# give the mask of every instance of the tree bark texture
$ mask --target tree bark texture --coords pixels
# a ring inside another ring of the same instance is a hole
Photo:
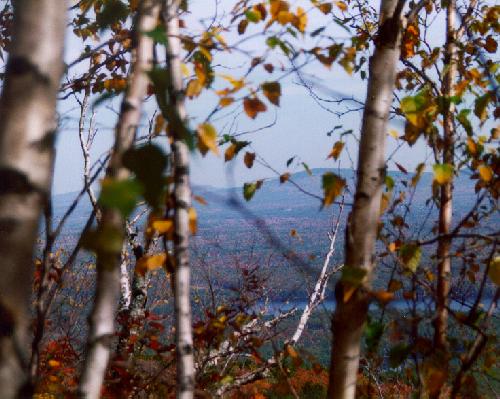
[[[385,140],[387,132],[389,111],[392,103],[397,64],[400,56],[401,16],[404,1],[390,0],[382,0],[380,8],[380,20],[374,53],[370,59],[368,87],[362,125],[357,175],[357,183],[352,212],[349,216],[345,241],[345,259],[342,277],[336,286],[336,308],[332,322],[333,341],[328,393],[328,397],[336,399],[355,399],[360,352],[360,343],[368,310],[370,285],[374,267],[374,254],[380,211],[380,201],[386,172],[385,157]]]
[[[445,237],[438,241],[437,255],[438,261],[437,288],[437,298],[435,328],[434,344],[437,349],[446,351],[447,343],[447,337],[448,312],[447,310],[450,279],[451,263],[450,252],[451,242],[451,238]],[[453,87],[456,74],[455,47],[455,0],[449,0],[447,8],[447,36],[445,50],[445,57],[444,62],[446,70],[443,85],[443,95],[447,98],[453,97]],[[442,162],[450,165],[454,165],[454,135],[455,131],[454,122],[454,104],[450,102],[445,108],[443,114],[443,141],[444,145]],[[441,187],[440,198],[439,221],[439,236],[446,236],[450,233],[452,221],[452,194],[453,186],[451,182],[445,184]]]
[[[97,275],[95,299],[89,322],[90,328],[87,344],[86,356],[79,388],[79,396],[83,398],[96,399],[100,397],[100,393],[111,351],[111,346],[115,328],[114,323],[117,309],[120,290],[120,273],[121,249],[115,254],[107,253],[103,256],[97,256]],[[136,47],[133,52],[132,67],[129,78],[129,83],[122,104],[119,118],[116,129],[114,146],[106,173],[106,178],[117,180],[128,178],[128,170],[122,165],[123,154],[134,145],[137,128],[141,117],[142,102],[147,92],[148,80],[147,73],[153,65],[153,39],[142,33],[152,31],[157,24],[160,8],[158,0],[143,0],[141,4],[136,18],[135,31],[135,39]],[[125,219],[117,210],[103,207],[100,226],[104,230],[113,230],[122,232],[125,237]]]
[[[439,222],[439,234],[442,238],[438,241],[437,254],[438,264],[436,298],[436,318],[434,322],[434,346],[444,371],[448,372],[449,351],[447,338],[448,320],[448,312],[451,270],[451,256],[450,251],[453,238],[447,236],[451,232],[452,224],[452,210],[453,182],[451,181],[441,186],[440,195]],[[456,4],[455,0],[450,0],[447,5],[446,16],[446,40],[444,60],[445,75],[443,81],[443,96],[449,100],[453,95],[453,88],[457,73],[456,56],[456,37],[455,24]],[[447,101],[443,114],[443,149],[442,164],[454,165],[454,139],[455,133],[454,116],[455,106],[451,101]],[[440,394],[441,388],[435,392],[437,398]]]
[[[56,0],[14,0],[14,31],[6,70],[5,83],[0,102],[0,272],[0,388],[3,398],[29,396],[32,388],[28,382],[30,327],[31,316],[29,310],[33,275],[32,258],[41,214],[49,199],[53,170],[56,123],[55,118],[56,98],[63,70],[63,52],[66,15],[66,7]]]
[[[173,138],[172,148],[173,158],[174,186],[174,224],[175,228],[174,239],[174,256],[175,260],[174,291],[175,324],[177,359],[177,398],[184,399],[190,399],[194,397],[195,376],[190,295],[189,230],[189,209],[191,205],[191,192],[189,178],[189,150],[185,140],[186,129],[185,124],[186,117],[181,67],[181,45],[178,16],[181,4],[181,0],[166,0],[165,17],[168,40],[167,51],[167,65],[170,85],[168,92],[171,134]]]

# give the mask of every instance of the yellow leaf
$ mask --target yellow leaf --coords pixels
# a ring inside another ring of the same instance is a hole
[[[209,62],[212,60],[212,57],[209,51],[206,47],[201,46],[200,45],[199,50],[205,57]]]
[[[188,66],[185,63],[181,63],[181,71],[183,76],[185,77],[189,77],[191,73]]]
[[[280,11],[277,16],[277,18],[278,22],[282,25],[285,25],[293,21],[295,16],[291,12],[287,11]]]
[[[219,104],[221,107],[225,107],[230,105],[234,102],[234,98],[230,97],[224,97],[220,99]]]
[[[54,368],[59,368],[61,365],[60,361],[59,361],[52,359],[48,361],[48,363],[49,367]]]
[[[296,358],[300,357],[299,356],[297,352],[291,345],[287,344],[285,347],[286,354],[290,357],[295,359]]]
[[[154,135],[156,136],[160,134],[164,129],[166,125],[165,119],[163,118],[162,114],[159,114],[156,118],[154,127],[153,132]]]
[[[335,2],[337,6],[340,10],[344,12],[347,11],[347,4],[343,1],[337,1]]]
[[[474,156],[477,154],[477,145],[473,139],[469,137],[467,139],[467,148],[470,154]]]
[[[190,98],[196,97],[200,94],[203,89],[203,86],[199,80],[200,79],[193,79],[188,82],[186,90],[186,96]]]
[[[393,242],[389,244],[388,248],[390,252],[394,252],[398,249],[397,248],[396,242]]]
[[[480,167],[479,165],[478,171],[480,178],[485,182],[490,182],[493,178],[493,172],[492,168],[487,165],[481,165]]]
[[[498,256],[494,258],[490,264],[488,274],[489,278],[498,286],[500,286],[500,257]]]
[[[151,237],[155,232],[160,235],[165,235],[169,239],[173,239],[174,225],[174,221],[171,219],[154,219],[150,222],[147,234]]]
[[[344,147],[345,143],[341,142],[342,141],[337,141],[334,145],[332,150],[328,156],[327,159],[332,158],[336,161],[339,157]]]
[[[293,25],[302,33],[304,33],[306,28],[308,19],[305,10],[298,6],[297,10],[296,17],[293,21]]]
[[[261,112],[265,112],[267,109],[266,105],[259,99],[256,96],[255,98],[245,97],[243,104],[245,113],[250,117],[250,118],[255,119],[258,113]]]
[[[382,195],[380,205],[380,214],[383,214],[386,210],[388,207],[392,196],[390,192],[383,192]]]
[[[438,183],[436,184],[442,185],[446,184],[452,181],[454,169],[452,165],[448,164],[435,164],[434,166],[433,164],[434,176],[434,180]]]
[[[324,194],[323,206],[327,206],[333,203],[336,197],[338,197],[342,192],[346,184],[345,180],[339,176],[327,171],[322,177],[322,183]]]
[[[278,16],[280,12],[287,11],[289,10],[289,5],[287,1],[281,0],[271,0],[270,12],[273,19],[277,19]]]
[[[393,129],[389,131],[389,135],[394,138],[397,139],[399,139],[399,132],[396,130]]]
[[[148,256],[144,256],[139,259],[136,264],[136,273],[143,274],[147,271],[154,270],[161,267],[166,263],[167,257],[166,253],[157,254]]]
[[[206,71],[204,67],[201,63],[195,63],[195,68],[194,70],[197,77],[201,85],[204,86],[206,85],[208,78]]]
[[[345,284],[347,285],[344,285],[343,295],[343,299],[344,303],[347,303],[357,289],[357,286],[349,284]]]
[[[189,226],[191,234],[194,235],[197,233],[197,213],[195,208],[193,207],[191,207],[188,212],[189,222]]]
[[[245,86],[245,82],[244,79],[236,79],[229,75],[220,75],[223,79],[227,80],[233,87],[232,91],[233,93],[239,90]]]
[[[219,155],[219,150],[217,144],[217,132],[213,126],[207,122],[203,124],[199,125],[197,130],[198,136],[198,147],[201,153],[204,155],[210,150],[216,155]]]

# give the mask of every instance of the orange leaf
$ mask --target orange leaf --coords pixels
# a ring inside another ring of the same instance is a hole
[[[478,172],[481,179],[482,180],[487,183],[488,182],[490,182],[493,178],[493,172],[492,168],[487,165],[482,165],[478,167]]]
[[[394,294],[393,292],[383,291],[375,291],[373,292],[372,293],[373,297],[380,302],[380,303],[385,304],[389,302],[394,299]]]
[[[266,105],[259,99],[257,97],[253,98],[245,97],[244,101],[243,103],[245,112],[250,118],[255,119],[259,112],[265,112],[267,109]]]
[[[334,145],[332,150],[328,156],[327,159],[332,158],[336,161],[339,157],[343,149],[345,144],[343,142],[339,141],[337,141]]]
[[[197,232],[197,213],[195,208],[193,207],[191,207],[188,212],[189,224],[189,228],[192,235],[195,235]]]
[[[220,99],[219,104],[222,107],[226,107],[230,105],[234,102],[234,98],[230,97],[224,97]]]
[[[246,152],[244,156],[244,162],[247,168],[252,168],[256,155],[255,153],[247,152]]]
[[[284,183],[289,180],[290,176],[290,172],[289,174],[288,172],[283,174],[280,177],[280,183]]]
[[[337,6],[341,11],[345,12],[347,9],[348,8],[346,3],[343,1],[337,1],[335,2]]]

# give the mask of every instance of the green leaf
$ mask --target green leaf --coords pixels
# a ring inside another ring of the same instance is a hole
[[[254,195],[257,189],[257,184],[255,183],[245,183],[243,187],[243,194],[244,198],[246,201],[250,201]]]
[[[446,184],[451,182],[453,178],[454,169],[453,165],[447,164],[435,164],[434,166],[433,164],[434,176],[434,180],[437,184],[442,185]]]
[[[312,172],[309,166],[304,162],[302,162],[302,165],[309,176],[312,176]]]
[[[156,28],[151,31],[147,32],[144,32],[145,35],[151,38],[157,43],[164,45],[168,45],[168,39],[165,30],[162,26],[157,26]]]
[[[486,94],[475,99],[474,112],[476,116],[480,119],[481,123],[483,123],[487,118],[487,107],[490,100],[490,94]]]
[[[394,179],[389,175],[386,175],[385,178],[385,184],[387,188],[388,191],[392,191],[395,185]]]
[[[400,343],[391,348],[389,352],[389,364],[391,368],[395,368],[401,365],[408,357],[411,353],[412,347],[404,343]]]
[[[399,254],[402,261],[406,268],[412,271],[412,272],[416,272],[421,260],[421,249],[418,245],[412,244],[403,244],[400,249]]]
[[[471,113],[470,109],[462,109],[457,116],[457,119],[462,126],[463,126],[466,131],[468,136],[472,136],[473,134],[472,126],[467,116]]]
[[[426,119],[427,109],[431,102],[431,97],[428,89],[423,89],[414,96],[408,96],[402,99],[400,105],[401,110],[409,122],[414,126],[420,128],[424,128],[427,123],[427,117]]]
[[[160,205],[165,186],[165,181],[164,174],[168,161],[166,154],[158,145],[148,144],[138,148],[132,149],[126,152],[123,159],[124,164],[130,171],[134,173],[137,179],[142,185],[144,189],[143,196],[147,203],[156,210]]]
[[[350,284],[354,286],[358,286],[361,284],[367,273],[367,271],[363,269],[349,266],[345,266],[342,270],[342,274],[341,278],[342,282]]]
[[[96,16],[96,21],[99,26],[100,31],[106,29],[115,23],[120,21],[124,22],[127,18],[129,14],[129,10],[126,4],[120,0],[107,0],[104,4],[102,10]]]
[[[256,23],[258,23],[260,19],[260,15],[257,13],[251,10],[247,10],[245,13],[246,18],[251,22]]]
[[[98,202],[100,206],[107,208],[118,210],[122,215],[125,218],[129,216],[135,208],[137,203],[138,198],[142,193],[142,186],[134,179],[121,180],[105,179],[102,183],[101,191]]]
[[[380,341],[385,329],[385,325],[383,323],[376,320],[371,320],[366,324],[365,331],[365,340],[368,352],[374,352],[376,349]]]
[[[109,255],[118,254],[121,252],[123,243],[124,235],[122,231],[113,227],[108,226],[104,227],[100,226],[97,230],[91,230],[84,235],[82,239],[82,244],[83,248],[94,252],[99,255]]]
[[[279,45],[280,41],[276,36],[272,36],[267,39],[266,38],[266,43],[269,47],[273,49],[278,45]]]
[[[322,184],[324,195],[323,205],[327,206],[333,203],[336,197],[338,197],[342,192],[346,184],[345,180],[339,176],[331,172],[326,172],[322,177]]]

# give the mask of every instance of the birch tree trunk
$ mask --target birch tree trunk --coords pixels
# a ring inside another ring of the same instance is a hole
[[[65,4],[55,0],[14,0],[14,28],[12,44],[6,69],[5,83],[0,103],[0,310],[0,384],[1,396],[6,399],[21,396],[29,396],[32,389],[27,378],[29,358],[30,324],[31,318],[29,310],[33,275],[32,258],[41,213],[47,203],[51,186],[54,156],[56,98],[63,69],[63,51],[66,16]]]
[[[86,356],[79,388],[79,397],[94,399],[100,398],[100,393],[111,351],[111,342],[114,332],[114,322],[117,309],[120,289],[120,269],[121,249],[115,254],[106,253],[104,257],[98,255],[97,264],[97,276],[95,300],[90,319],[90,329],[87,344]],[[133,146],[138,125],[140,121],[142,104],[144,98],[147,92],[148,78],[146,72],[151,69],[153,60],[153,40],[142,33],[151,31],[156,27],[160,10],[158,0],[144,0],[140,6],[135,25],[136,47],[133,53],[132,66],[130,74],[128,87],[123,100],[120,114],[116,129],[114,146],[105,177],[116,180],[126,179],[128,175],[127,169],[123,167],[122,159],[125,152]],[[102,229],[124,232],[125,228],[125,219],[117,210],[103,207],[100,225]]]
[[[448,319],[448,311],[451,270],[451,261],[450,252],[452,239],[448,237],[439,239],[437,252],[438,265],[436,299],[436,318],[434,322],[434,345],[445,373],[448,373],[448,362],[449,358],[447,337]],[[456,0],[450,0],[447,5],[446,24],[446,40],[444,61],[445,73],[443,84],[443,96],[447,100],[453,96],[453,88],[457,70],[456,62],[455,27]],[[454,115],[455,106],[451,101],[447,101],[443,114],[443,154],[442,163],[454,165],[454,138],[455,134]],[[439,236],[445,236],[450,233],[452,225],[452,198],[453,184],[451,181],[441,186],[439,216]],[[441,390],[437,390],[437,398]]]
[[[356,190],[353,208],[348,220],[345,242],[346,247],[345,264],[342,276],[336,287],[336,308],[332,323],[333,340],[328,393],[328,397],[338,399],[355,399],[355,394],[360,352],[360,343],[368,310],[370,286],[374,267],[374,253],[380,209],[380,200],[386,171],[385,158],[385,142],[390,108],[392,103],[397,64],[400,56],[401,16],[404,1],[390,0],[382,0],[380,8],[380,20],[374,53],[370,59],[369,78],[360,140]]]
[[[437,253],[438,258],[437,295],[437,317],[435,321],[435,334],[434,338],[435,346],[440,349],[444,349],[447,345],[446,333],[448,314],[447,309],[451,260],[450,253],[451,239],[447,237],[439,239]],[[455,50],[455,34],[454,30],[455,10],[455,0],[449,0],[447,8],[447,36],[445,50],[445,58],[444,62],[446,70],[443,85],[443,95],[447,100],[453,95],[453,86],[456,73]],[[444,145],[442,162],[448,164],[453,165],[454,161],[454,104],[450,102],[445,108],[443,115],[443,121]],[[452,182],[444,184],[441,188],[440,199],[439,226],[439,235],[441,236],[449,234],[451,229],[452,215]]]
[[[194,397],[195,375],[191,315],[190,292],[189,236],[189,209],[191,205],[191,194],[189,178],[189,149],[184,139],[186,134],[185,121],[186,115],[184,101],[184,94],[181,69],[181,45],[178,14],[180,10],[181,0],[167,0],[164,17],[166,22],[166,30],[168,39],[167,52],[167,65],[170,85],[168,89],[169,111],[171,115],[169,119],[170,132],[173,138],[172,148],[173,158],[174,186],[174,224],[175,228],[174,241],[174,255],[175,261],[174,290],[175,323],[177,367],[177,398],[190,399]]]

